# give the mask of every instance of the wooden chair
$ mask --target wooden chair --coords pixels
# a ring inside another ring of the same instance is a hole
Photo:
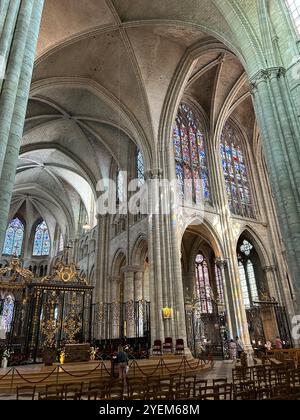
[[[182,339],[177,339],[176,341],[176,345],[175,350],[176,354],[184,354],[184,340]]]
[[[215,392],[218,400],[232,400],[233,394],[233,385],[231,384],[226,384],[228,383],[220,385],[219,385],[214,388],[216,388]]]
[[[207,387],[208,383],[208,380],[197,380],[197,377],[194,386],[193,397],[196,398],[200,395],[202,394],[202,390]]]
[[[17,387],[16,398],[16,400],[34,400],[35,398],[36,390],[36,386],[20,386],[22,387]]]
[[[96,391],[85,391],[87,392],[77,393],[75,399],[78,400],[86,400],[90,401],[95,400],[93,401],[98,400],[98,392]]]
[[[165,341],[163,345],[163,352],[166,353],[172,353],[173,341],[173,339],[171,337],[167,337],[166,339],[165,337]]]
[[[155,340],[154,343],[152,350],[152,354],[154,355],[156,354],[157,356],[157,354],[161,355],[162,353],[162,344],[161,340]]]
[[[227,384],[228,380],[227,382],[227,378],[219,378],[217,379],[213,379],[213,386],[220,385],[222,385]]]
[[[77,394],[83,393],[82,392],[84,383],[82,382],[80,383],[69,383],[65,384],[64,395],[65,400],[74,400]]]
[[[45,392],[40,392],[39,395],[38,399],[41,400],[63,400],[64,398],[64,385],[46,385],[46,387]]]
[[[200,393],[199,393],[197,398],[200,400],[218,400],[218,396],[217,387],[211,386],[207,386],[200,389],[199,388]]]

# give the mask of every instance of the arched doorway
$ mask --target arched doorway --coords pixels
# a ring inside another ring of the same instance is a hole
[[[270,293],[269,287],[263,267],[261,258],[259,254],[259,249],[256,245],[254,240],[246,231],[239,239],[237,247],[237,254],[242,295],[247,317],[250,338],[254,349],[263,349],[267,340],[273,342],[277,336],[281,337],[286,346],[290,346],[292,342],[285,309]]]
[[[188,229],[183,236],[182,247],[182,269],[184,292],[187,335],[187,343],[193,355],[196,357],[203,353],[211,354],[215,356],[224,357],[228,337],[228,333],[226,323],[226,312],[222,271],[218,263],[215,252],[210,242],[199,233],[193,232]]]

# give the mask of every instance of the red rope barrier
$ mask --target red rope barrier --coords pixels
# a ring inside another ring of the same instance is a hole
[[[3,379],[14,370],[13,369],[12,367],[8,372],[1,377],[0,376],[0,381]]]
[[[101,366],[103,362],[102,362],[98,364],[96,368],[87,373],[79,375],[73,374],[62,367],[62,365],[59,366],[59,368],[61,368],[63,372],[69,375],[70,376],[78,378],[82,378],[88,376],[97,370]]]
[[[21,374],[16,368],[15,371],[19,376],[22,379],[26,382],[32,384],[38,384],[43,382],[49,378],[49,377],[58,369],[56,368],[44,378],[42,380],[36,381],[32,381],[28,380],[22,375]]]

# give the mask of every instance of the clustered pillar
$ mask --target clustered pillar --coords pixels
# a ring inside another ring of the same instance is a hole
[[[285,245],[287,258],[293,282],[296,299],[296,313],[300,314],[300,284],[299,280],[300,266],[300,193],[299,189],[300,181],[300,145],[299,141],[300,135],[299,124],[289,96],[285,70],[279,66],[259,71],[252,79],[252,92],[257,116],[263,136],[263,145],[271,183],[277,207],[277,212]]]
[[[2,248],[4,240],[16,171],[24,124],[31,81],[44,0],[5,0],[1,2],[0,37],[0,61],[1,65],[0,74],[0,169],[0,196],[1,200],[0,215],[0,247]]]

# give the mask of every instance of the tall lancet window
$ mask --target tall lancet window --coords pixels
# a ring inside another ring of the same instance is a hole
[[[139,150],[137,150],[136,161],[136,174],[138,182],[138,186],[141,187],[144,185],[145,181],[145,169],[144,158],[142,152]]]
[[[38,224],[35,230],[34,244],[33,247],[33,256],[48,256],[50,253],[50,237],[47,225],[45,221],[43,221],[39,224]]]
[[[200,300],[201,308],[202,313],[209,314],[213,313],[213,305],[212,292],[210,284],[210,279],[208,265],[206,260],[202,254],[198,254],[196,258],[195,264],[196,272],[196,297]]]
[[[238,251],[239,270],[240,274],[240,279],[244,304],[246,308],[250,308],[255,302],[259,301],[259,296],[254,265],[252,259],[254,248],[252,244],[245,239],[240,245]]]
[[[4,337],[7,332],[10,332],[13,319],[14,309],[14,304],[15,304],[13,296],[9,295],[5,297],[5,298],[2,302],[0,309],[0,331],[4,332]]]
[[[64,238],[62,233],[60,233],[59,241],[58,246],[58,253],[62,253],[64,250]]]
[[[223,170],[225,178],[226,188],[230,209],[233,214],[245,217],[254,218],[254,212],[251,195],[248,173],[246,166],[245,154],[243,148],[242,141],[231,123],[226,123],[221,136],[221,153]]]
[[[291,17],[293,21],[298,34],[300,37],[300,0],[286,0],[287,6],[289,10]]]
[[[24,226],[20,219],[16,218],[9,223],[6,233],[4,245],[3,250],[3,254],[9,256],[13,255],[20,256],[22,251],[22,247],[24,234]]]
[[[117,175],[117,180],[116,178],[117,184],[116,186],[117,200],[118,205],[124,201],[125,189],[125,184],[124,173],[119,169],[118,168]]]
[[[176,175],[179,187],[179,191],[182,197],[192,196],[194,203],[199,195],[206,201],[210,201],[210,196],[209,173],[208,169],[204,131],[199,117],[187,104],[181,104],[179,108],[173,133],[173,139],[175,155],[176,171]]]

